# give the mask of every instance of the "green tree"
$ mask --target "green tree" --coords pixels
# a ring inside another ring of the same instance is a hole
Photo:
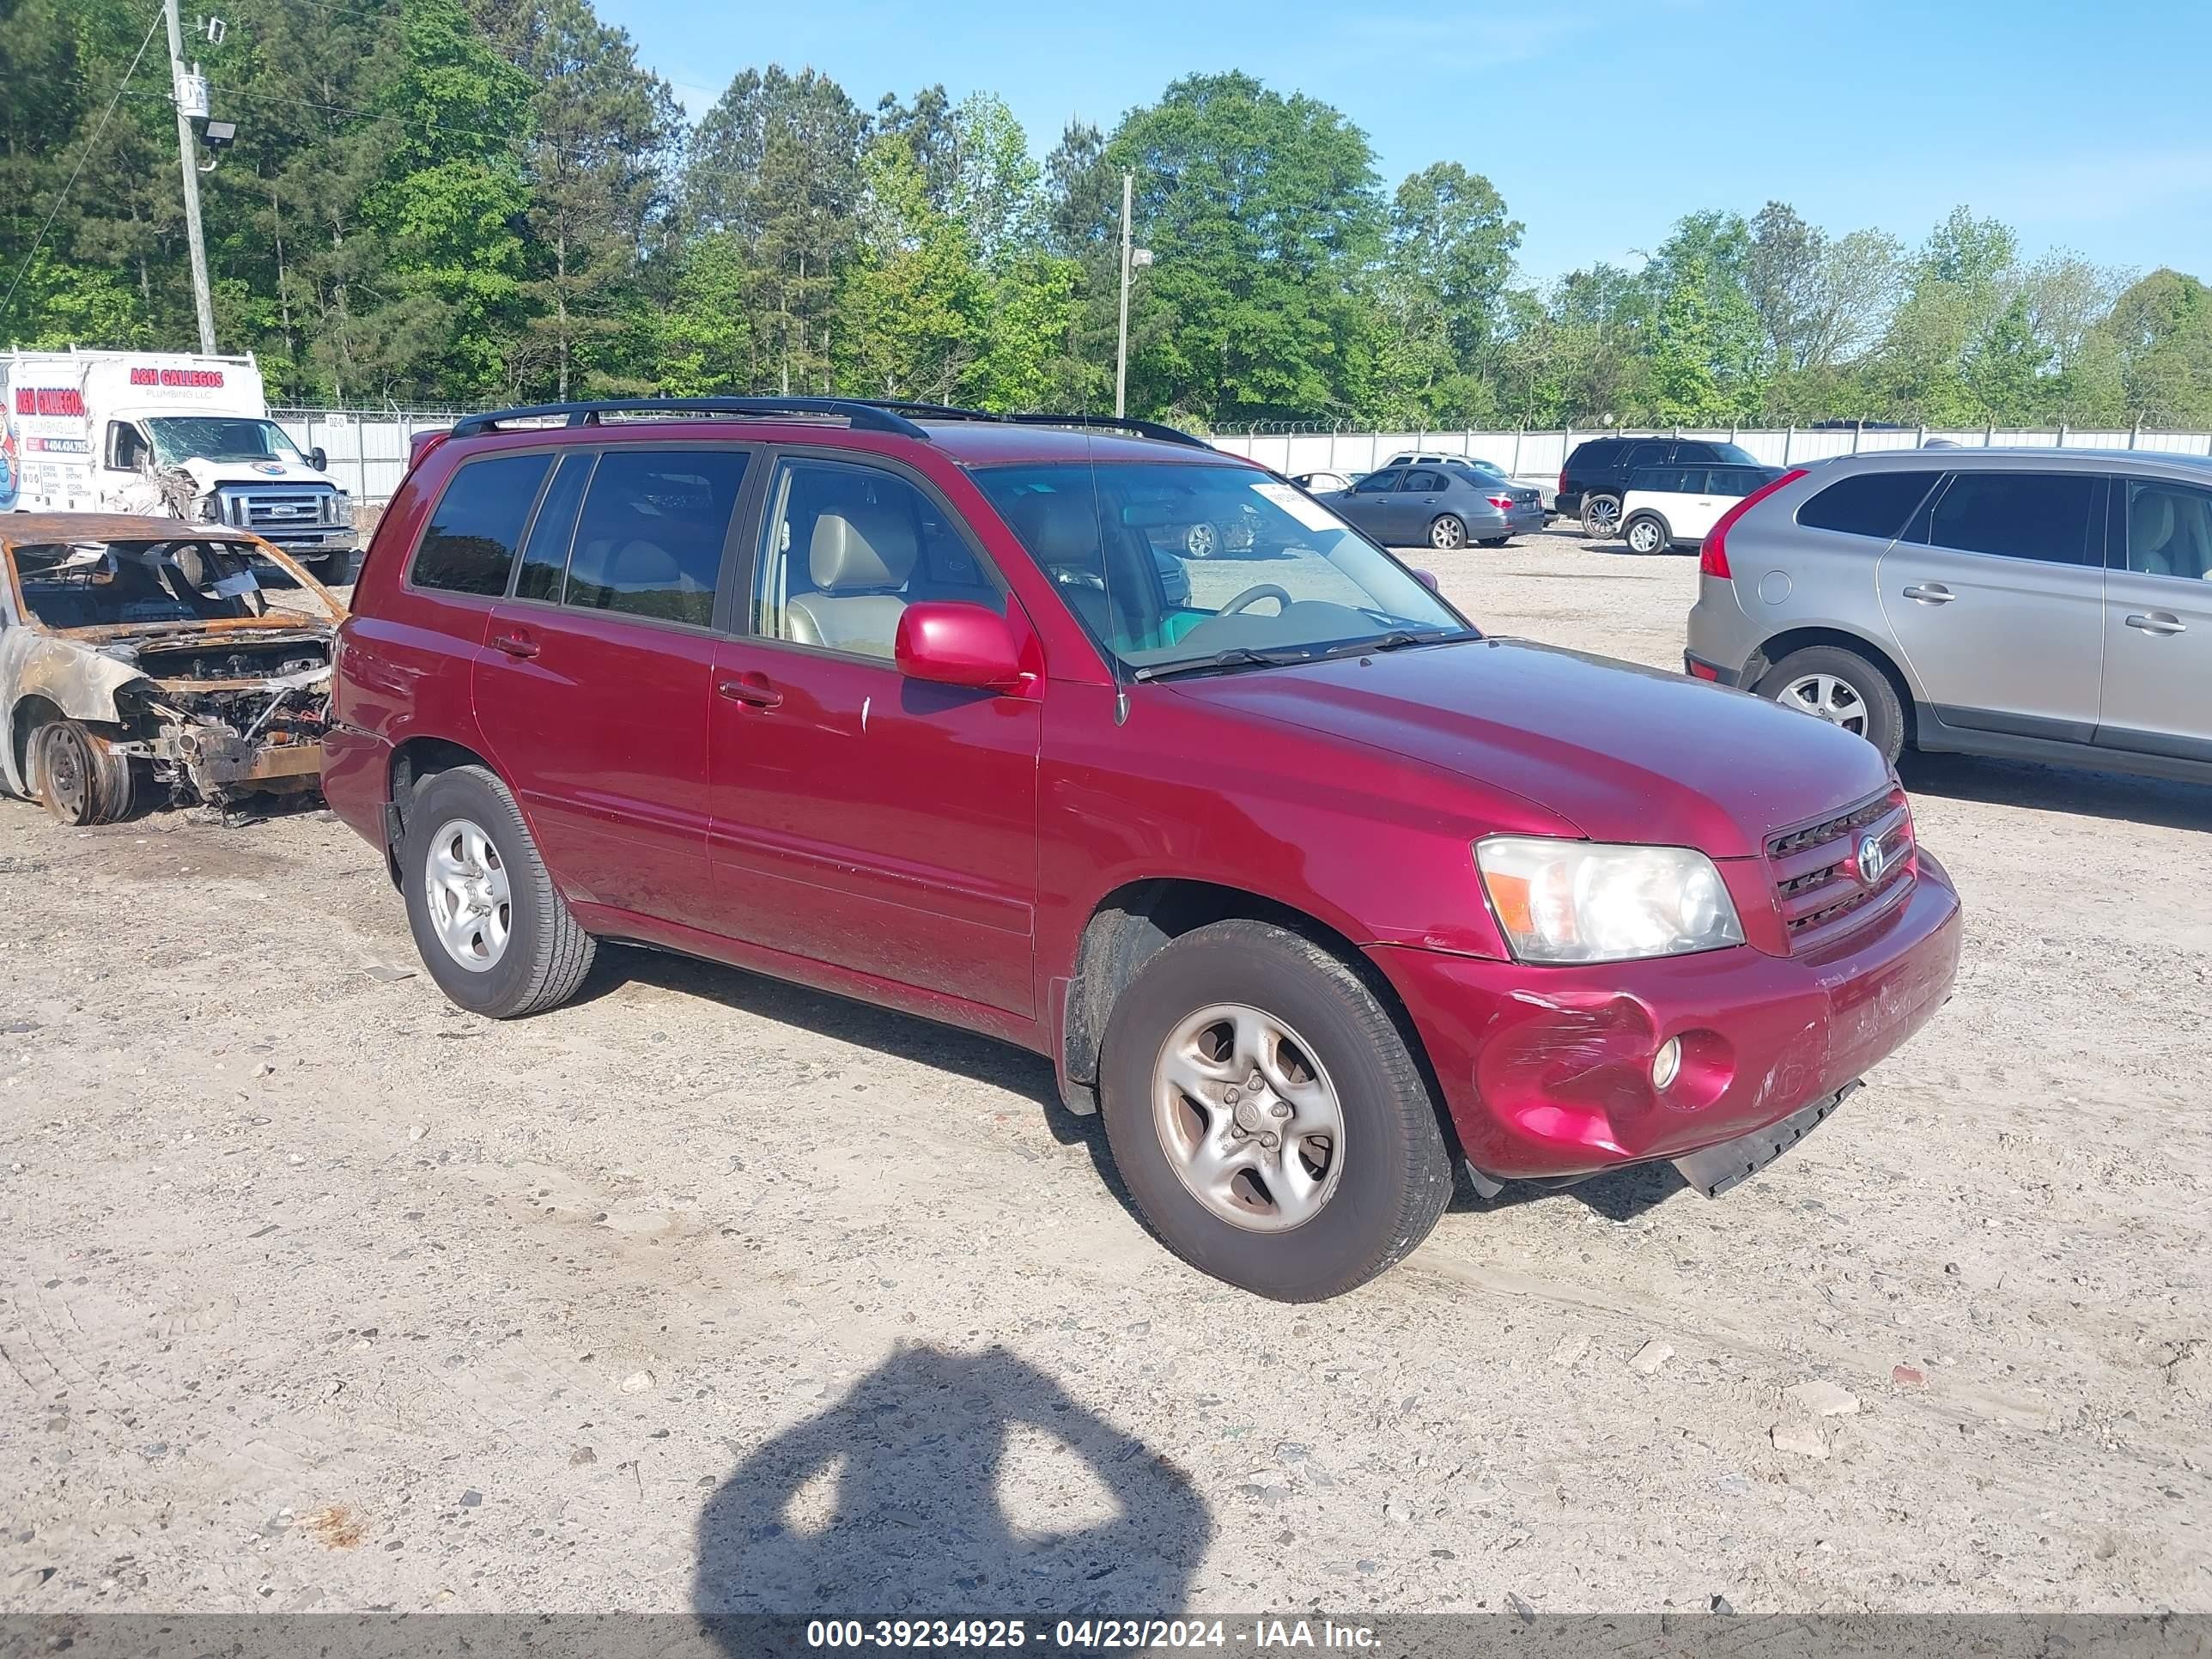
[[[1159,259],[1139,290],[1144,313],[1154,325],[1132,363],[1132,402],[1139,409],[1211,422],[1300,417],[1354,408],[1361,397],[1367,312],[1360,289],[1382,245],[1382,214],[1366,136],[1336,111],[1301,94],[1286,98],[1242,73],[1190,76],[1171,84],[1158,105],[1130,112],[1107,147],[1107,161],[1136,173],[1138,233]]]
[[[2164,267],[2139,280],[2122,294],[2099,329],[2118,358],[2128,410],[2147,425],[2191,428],[2212,427],[2212,289],[2193,277]]]
[[[1508,217],[1503,199],[1487,179],[1449,161],[1433,165],[1401,182],[1391,204],[1377,299],[1383,331],[1376,353],[1385,419],[1474,422],[1493,417],[1497,408],[1493,356],[1498,329],[1498,313],[1523,227]]]
[[[859,257],[847,269],[838,295],[835,346],[840,383],[865,396],[951,403],[981,351],[989,289],[964,227],[930,202],[927,178],[908,144],[896,134],[884,134],[872,142],[862,161],[866,194]]]

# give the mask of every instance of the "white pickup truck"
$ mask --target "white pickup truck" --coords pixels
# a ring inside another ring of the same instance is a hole
[[[303,454],[268,413],[261,374],[252,357],[70,349],[64,351],[14,350],[0,355],[0,510],[149,514],[251,531],[284,550],[327,582],[349,580],[356,539],[349,497],[329,478],[322,450]]]

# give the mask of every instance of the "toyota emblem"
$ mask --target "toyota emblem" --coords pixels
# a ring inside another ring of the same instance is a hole
[[[1856,851],[1856,868],[1863,882],[1870,887],[1879,881],[1885,869],[1886,857],[1881,842],[1875,836],[1870,835],[1862,837]]]

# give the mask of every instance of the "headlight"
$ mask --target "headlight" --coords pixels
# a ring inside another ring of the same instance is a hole
[[[1475,860],[1490,902],[1516,957],[1524,962],[1550,963],[1593,963],[1671,956],[1741,943],[1744,937],[1732,901],[1716,866],[1705,854],[1688,848],[1599,844],[1555,839],[1494,837],[1475,843]]]

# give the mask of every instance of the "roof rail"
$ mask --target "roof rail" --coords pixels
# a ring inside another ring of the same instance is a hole
[[[1205,440],[1165,424],[1130,417],[1060,413],[1003,413],[905,400],[866,400],[874,408],[903,416],[934,419],[973,421],[1029,426],[1060,427],[1122,431],[1185,447],[1212,449]]]
[[[500,429],[504,423],[526,420],[550,421],[558,418],[568,428],[601,424],[603,416],[619,414],[717,416],[767,418],[791,416],[843,418],[853,429],[888,433],[927,441],[928,434],[890,408],[864,401],[831,398],[732,397],[729,398],[642,398],[551,404],[511,408],[465,416],[453,426],[450,436],[465,438]]]

